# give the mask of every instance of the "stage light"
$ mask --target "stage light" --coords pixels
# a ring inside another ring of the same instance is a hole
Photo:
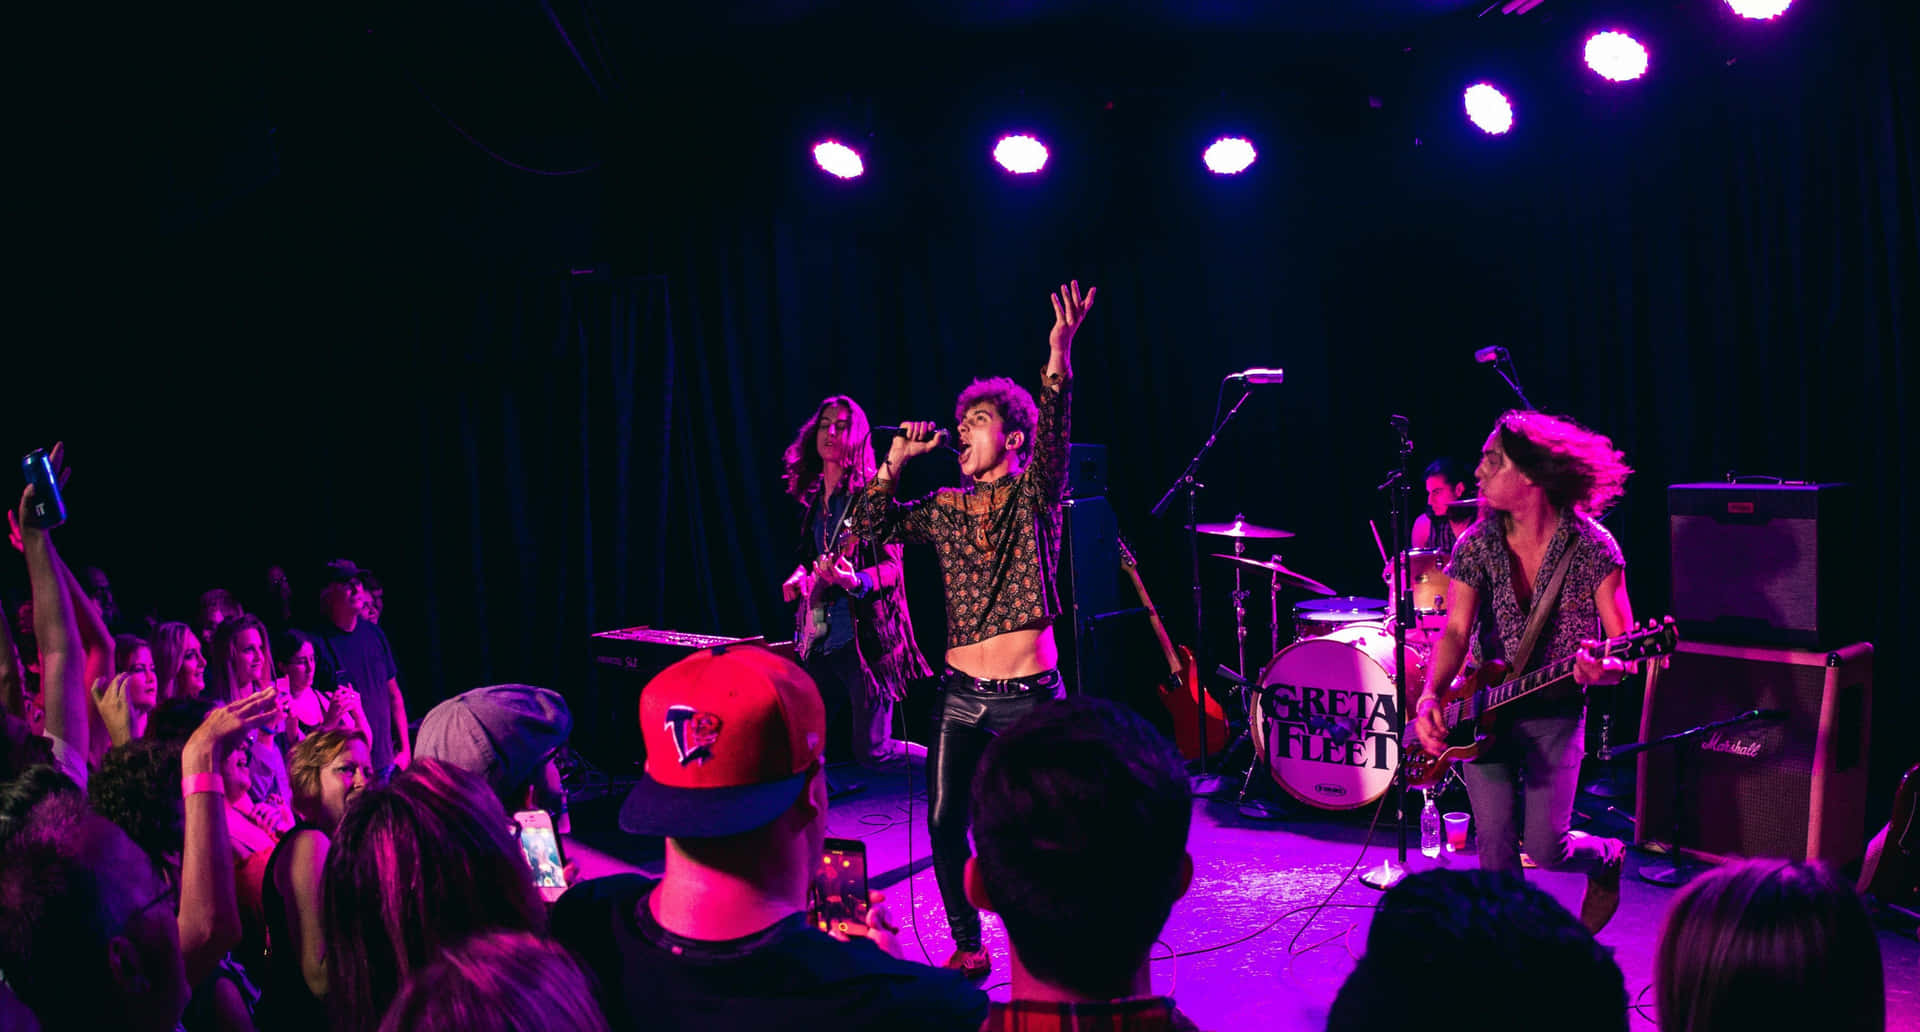
[[[1593,35],[1587,40],[1584,51],[1584,59],[1588,66],[1603,78],[1616,82],[1624,82],[1640,78],[1648,68],[1648,53],[1644,46],[1631,36],[1617,31],[1605,31]]]
[[[1208,169],[1216,174],[1225,175],[1237,174],[1250,166],[1258,155],[1249,140],[1237,137],[1225,137],[1216,141],[1204,151],[1203,160]]]
[[[1465,109],[1470,120],[1478,127],[1489,134],[1498,135],[1508,132],[1514,123],[1514,115],[1511,103],[1502,92],[1490,84],[1482,82],[1471,85],[1466,90],[1464,96]]]
[[[992,153],[995,161],[1008,171],[1017,174],[1029,174],[1038,172],[1045,166],[1049,153],[1040,141],[1029,135],[1010,135],[999,139]]]
[[[858,153],[850,148],[835,141],[828,140],[816,144],[813,149],[813,156],[820,168],[829,174],[842,179],[849,179],[860,176],[864,170],[863,162]]]
[[[1761,20],[1773,18],[1783,13],[1790,4],[1792,0],[1727,0],[1727,4],[1736,14],[1751,19]]]

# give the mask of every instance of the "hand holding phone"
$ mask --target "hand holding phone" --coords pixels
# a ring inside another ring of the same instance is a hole
[[[24,507],[24,518],[27,525],[37,529],[52,529],[64,523],[67,515],[59,483],[52,460],[47,451],[37,448],[22,459],[22,469],[25,481],[33,489]]]
[[[811,881],[809,920],[818,929],[835,935],[864,935],[867,931],[871,904],[867,876],[867,865],[864,843],[858,840],[829,838],[824,843],[823,854]]]
[[[557,900],[567,887],[565,872],[566,865],[559,838],[554,829],[550,815],[543,809],[516,812],[513,817],[522,854],[532,873],[535,885],[546,902]]]

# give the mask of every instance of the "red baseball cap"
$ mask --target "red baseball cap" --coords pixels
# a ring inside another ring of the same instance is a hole
[[[793,805],[811,770],[822,761],[826,732],[824,706],[813,679],[796,663],[757,645],[723,645],[687,656],[659,673],[642,690],[638,710],[646,756],[645,773],[623,803],[618,824],[627,833],[682,838],[726,837],[764,827]]]

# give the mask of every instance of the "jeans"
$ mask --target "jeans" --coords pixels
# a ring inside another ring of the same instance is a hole
[[[877,698],[868,680],[856,647],[849,645],[828,653],[811,655],[804,666],[814,679],[826,707],[830,728],[844,712],[850,715],[849,745],[854,760],[862,766],[878,770],[902,770],[912,761],[926,757],[926,749],[915,743],[893,739],[891,734],[894,705],[891,700]]]
[[[1521,875],[1522,830],[1515,822],[1516,801],[1523,809],[1525,846],[1530,858],[1543,870],[1593,874],[1605,866],[1605,840],[1570,836],[1570,822],[1584,746],[1584,715],[1526,718],[1503,728],[1485,759],[1468,762],[1461,769],[1478,827],[1478,854],[1480,868]],[[1524,789],[1518,782],[1524,770]]]
[[[980,951],[982,930],[979,913],[964,897],[964,866],[970,855],[969,830],[972,778],[988,742],[1042,704],[1065,697],[1065,683],[1054,670],[1019,681],[1032,685],[1029,691],[979,692],[972,677],[950,669],[943,680],[927,762],[929,830],[936,876],[956,950]]]

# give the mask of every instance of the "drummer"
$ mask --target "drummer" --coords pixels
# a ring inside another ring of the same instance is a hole
[[[1474,520],[1473,510],[1454,504],[1462,501],[1468,493],[1468,472],[1466,467],[1451,457],[1442,456],[1426,467],[1424,476],[1427,510],[1415,519],[1410,540],[1414,549],[1429,549],[1450,554],[1454,543]]]

